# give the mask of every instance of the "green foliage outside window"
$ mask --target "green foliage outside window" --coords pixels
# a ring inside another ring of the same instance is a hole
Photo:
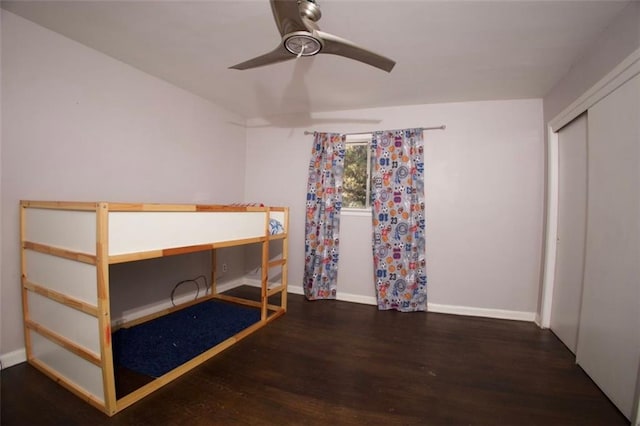
[[[343,181],[342,206],[346,208],[366,208],[368,205],[367,201],[368,157],[368,152],[369,148],[368,144],[346,144]]]

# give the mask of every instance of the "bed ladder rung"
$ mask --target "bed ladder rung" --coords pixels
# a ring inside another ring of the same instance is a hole
[[[268,297],[281,292],[284,290],[284,286],[283,285],[279,285],[279,286],[272,288],[268,290],[267,295]]]
[[[268,267],[270,268],[283,265],[286,263],[286,259],[278,259],[268,263]]]

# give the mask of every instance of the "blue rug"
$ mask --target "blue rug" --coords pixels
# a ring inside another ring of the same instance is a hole
[[[207,301],[133,327],[121,329],[112,334],[112,346],[115,365],[124,367],[133,371],[153,377],[159,377],[259,321],[261,313],[258,309],[216,301]]]

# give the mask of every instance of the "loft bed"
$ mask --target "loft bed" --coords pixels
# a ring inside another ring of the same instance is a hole
[[[21,253],[22,293],[26,354],[29,363],[90,404],[111,416],[129,406],[274,320],[287,311],[288,208],[282,207],[82,202],[21,201]],[[251,307],[260,311],[258,321],[125,396],[116,397],[112,340],[114,330],[148,323],[203,302],[218,300]],[[212,254],[211,291],[202,297],[124,324],[112,324],[109,293],[109,265],[182,254],[210,250]],[[249,244],[260,244],[262,248],[260,300],[250,300],[218,293],[216,289],[216,249]],[[269,260],[269,242],[282,240],[282,254],[275,260]],[[280,268],[280,281],[274,284],[269,282],[268,272],[269,268]],[[279,297],[277,304],[268,303],[271,296]]]

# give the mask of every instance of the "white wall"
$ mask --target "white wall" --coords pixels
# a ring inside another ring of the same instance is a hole
[[[425,170],[428,297],[431,304],[473,308],[477,313],[484,309],[512,311],[532,320],[537,304],[542,236],[544,166],[543,159],[542,100],[517,100],[423,105],[336,112],[319,115],[313,119],[336,119],[336,124],[316,124],[312,130],[349,132],[446,124],[446,131],[426,131],[425,136]],[[296,116],[291,116],[289,122],[282,120],[288,128],[267,128],[259,121],[251,121],[247,132],[246,199],[291,207],[290,233],[289,286],[301,288],[304,258],[304,212],[307,172],[313,137],[302,134],[307,128],[296,128]],[[375,294],[372,276],[370,216],[344,216],[341,223],[341,244],[338,297],[372,303]],[[370,120],[379,120],[378,124],[346,124],[350,120],[361,123]]]
[[[245,129],[229,123],[242,122],[242,118],[222,108],[3,10],[2,15],[2,112],[3,116],[1,168],[2,225],[1,328],[0,354],[9,354],[23,347],[19,260],[19,199],[29,199],[105,201],[232,203],[243,200],[245,145]],[[198,267],[206,271],[211,257],[206,253],[197,258],[173,259],[174,275],[168,277],[154,271],[152,262],[141,264],[146,273],[133,275],[137,279],[126,286],[131,298],[142,297],[146,291],[137,278],[152,281],[158,298],[167,298],[177,279],[191,278]],[[192,269],[180,271],[181,265]],[[111,294],[118,304],[118,295]]]
[[[611,70],[633,52],[640,47],[640,2],[633,1],[611,22],[600,36],[583,54],[572,66],[570,70],[544,97],[544,119],[546,124],[557,115],[602,78]]]

